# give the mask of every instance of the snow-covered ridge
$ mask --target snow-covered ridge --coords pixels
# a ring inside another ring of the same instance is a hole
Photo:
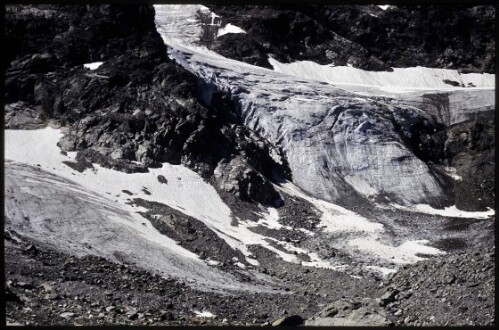
[[[407,211],[423,213],[427,214],[438,215],[446,217],[460,218],[479,219],[486,219],[491,217],[495,215],[495,210],[487,207],[487,211],[465,211],[457,209],[455,205],[441,209],[435,209],[429,205],[423,204],[418,204],[408,207],[395,204],[390,205],[395,208]]]
[[[289,63],[281,63],[269,57],[269,61],[276,71],[300,77],[322,81],[337,84],[355,84],[359,85],[381,87],[392,92],[413,90],[446,89],[453,90],[457,88],[480,88],[495,89],[495,75],[486,73],[482,74],[474,73],[462,74],[455,70],[419,67],[405,68],[393,68],[393,72],[377,71],[367,71],[347,66],[340,66],[322,65],[309,61],[304,61]],[[465,87],[453,86],[445,83],[445,80],[459,83]]]

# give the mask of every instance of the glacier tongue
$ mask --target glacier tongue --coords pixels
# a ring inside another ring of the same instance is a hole
[[[442,79],[457,76],[449,70],[418,68],[403,72],[415,72],[416,77],[407,79],[408,88],[402,91],[394,87],[401,72],[381,74],[368,85],[358,84],[358,79],[330,83],[321,77],[316,64],[278,64],[272,61],[283,73],[228,59],[196,44],[193,36],[201,34],[200,26],[192,23],[192,9],[170,11],[170,6],[155,6],[157,29],[168,46],[170,57],[210,85],[230,93],[241,105],[241,115],[246,125],[282,149],[286,155],[293,174],[293,181],[300,187],[314,196],[330,201],[337,201],[357,195],[373,198],[380,196],[399,204],[425,203],[443,197],[444,193],[426,164],[415,156],[405,145],[393,125],[393,115],[400,109],[421,115],[447,125],[465,120],[475,111],[492,110],[494,89],[472,88],[442,88]],[[345,77],[354,73],[363,77],[374,74],[362,74],[355,68],[343,67],[335,70],[343,70]],[[475,76],[461,76],[461,81],[478,83],[480,79]],[[489,87],[493,79],[487,76],[480,86]],[[427,83],[431,84],[424,90],[417,90]],[[205,88],[208,94],[212,88]]]

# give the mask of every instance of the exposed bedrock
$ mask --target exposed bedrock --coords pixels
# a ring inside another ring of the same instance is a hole
[[[297,61],[308,60],[323,64],[348,65],[367,70],[388,70],[392,67],[396,68],[421,66],[451,68],[471,72],[495,72],[494,30],[495,10],[494,6],[437,6],[396,5],[384,10],[375,5],[295,5],[266,6],[256,5],[235,6],[209,5],[210,9],[218,14],[222,25],[229,23],[245,29],[246,33],[243,37],[227,34],[205,43],[212,49],[225,56],[255,65],[270,67],[265,59],[269,56],[286,63]]]
[[[6,11],[7,19],[6,36],[14,46],[8,57],[5,94],[6,106],[6,128],[37,128],[52,120],[64,128],[65,136],[58,142],[63,151],[78,151],[76,167],[82,169],[94,163],[128,172],[146,172],[148,167],[156,167],[162,162],[187,165],[208,179],[220,162],[229,164],[233,158],[243,159],[241,167],[252,172],[251,180],[241,181],[244,186],[241,197],[272,205],[279,195],[267,181],[273,176],[288,177],[285,161],[271,155],[279,152],[269,142],[241,125],[232,104],[226,102],[222,93],[215,94],[207,103],[199,93],[196,77],[168,59],[165,46],[154,26],[154,10],[152,6],[74,6],[62,7],[48,6],[9,6]],[[102,61],[102,65],[93,70],[83,68],[83,63]],[[39,30],[44,26],[52,27],[45,30]],[[260,194],[263,188],[267,193]]]

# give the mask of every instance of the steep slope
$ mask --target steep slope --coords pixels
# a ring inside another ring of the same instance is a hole
[[[468,120],[476,113],[491,112],[494,106],[493,76],[460,75],[455,72],[438,70],[408,69],[382,74],[367,73],[351,68],[330,68],[307,62],[285,65],[271,59],[278,72],[231,60],[196,45],[192,36],[196,34],[201,35],[205,23],[192,24],[201,6],[182,9],[172,16],[170,7],[156,6],[158,30],[170,48],[170,56],[205,81],[207,103],[213,86],[228,93],[240,106],[240,114],[247,126],[281,148],[288,160],[295,183],[313,195],[331,201],[351,203],[359,196],[403,204],[431,203],[435,205],[450,205],[454,198],[448,188],[452,183],[449,177],[439,175],[432,165],[425,163],[429,154],[442,158],[443,146],[425,154],[426,141],[421,141],[418,131],[431,132]],[[479,84],[484,88],[462,88],[445,85],[445,80],[450,78]],[[356,75],[358,78],[346,82],[340,77]],[[187,40],[180,31],[191,30]],[[234,37],[245,36],[238,33]]]
[[[271,157],[272,145],[240,124],[221,94],[216,97],[208,108],[197,97],[196,78],[169,60],[166,55],[166,50],[153,26],[154,9],[147,6],[83,6],[57,7],[9,6],[7,10],[7,37],[20,47],[17,57],[8,64],[6,75],[6,128],[16,128],[53,119],[69,129],[59,144],[64,151],[79,151],[77,159],[83,168],[91,162],[130,172],[146,172],[148,166],[157,167],[162,162],[183,163],[208,179],[220,161],[229,163],[234,157],[240,159],[241,169],[252,171],[251,178],[242,180],[241,198],[271,204],[279,197],[266,178],[274,175],[287,176],[285,163],[280,159],[281,166],[274,159],[279,159],[278,153]],[[25,37],[40,25],[61,26],[65,28],[44,30],[40,38]],[[96,60],[104,62],[93,70],[84,68],[83,64]],[[252,182],[253,189],[242,189]]]
[[[411,63],[453,67],[451,53],[437,47],[437,54],[404,62],[406,54],[385,39],[390,48],[374,50],[368,26],[391,27],[396,41],[405,36],[400,19],[410,19],[415,11],[408,7],[385,12],[375,6],[313,7],[218,7],[220,12],[198,5],[27,6],[6,6],[7,36],[13,46],[7,54],[5,125],[5,195],[6,289],[8,321],[26,324],[153,324],[170,325],[203,324],[272,324],[301,323],[330,325],[347,324],[493,324],[493,308],[481,292],[492,287],[490,259],[451,256],[456,252],[493,246],[495,219],[495,133],[494,75],[426,67],[388,68],[389,58],[404,67]],[[490,35],[477,36],[484,26],[470,27],[472,43],[479,43],[470,53],[481,59],[490,53],[485,46]],[[482,282],[453,288],[445,276],[456,270]],[[491,16],[488,6],[456,11],[458,26],[476,15]],[[448,14],[431,7],[425,13],[442,17],[431,26],[455,27]],[[459,60],[459,66],[491,68],[487,61],[472,63],[467,55]],[[419,52],[419,38],[413,39],[410,27],[408,49]],[[333,25],[358,19],[362,22],[346,30]],[[470,309],[465,316],[447,317],[444,311]],[[430,279],[423,279],[426,269],[436,270]],[[242,8],[247,10],[238,22],[233,18]],[[477,265],[483,268],[483,277],[474,276]],[[449,34],[461,39],[468,46],[465,36],[458,32]],[[330,57],[347,66],[331,66]],[[440,267],[446,258],[452,261],[450,267]],[[424,34],[429,43],[440,40]],[[352,66],[388,71],[366,71]],[[421,17],[413,22],[420,29]]]
[[[225,56],[259,66],[270,67],[266,59],[270,56],[284,63],[307,60],[321,64],[352,65],[357,68],[376,71],[418,66],[459,69],[471,72],[495,73],[494,30],[495,8],[491,6],[440,5],[403,5],[391,6],[384,10],[375,5],[331,5],[297,4],[293,5],[254,5],[236,6],[208,5],[218,15],[221,25],[234,24],[246,31],[244,37],[228,34],[218,38],[204,38],[208,47]],[[241,41],[245,45],[241,51]]]

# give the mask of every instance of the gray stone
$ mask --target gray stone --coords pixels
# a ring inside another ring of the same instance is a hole
[[[394,289],[395,290],[387,291],[385,292],[380,299],[380,306],[386,306],[390,303],[394,301],[396,296],[399,292],[398,290]]]
[[[106,307],[106,312],[111,312],[117,309],[116,308],[115,306],[108,306],[110,307]]]

